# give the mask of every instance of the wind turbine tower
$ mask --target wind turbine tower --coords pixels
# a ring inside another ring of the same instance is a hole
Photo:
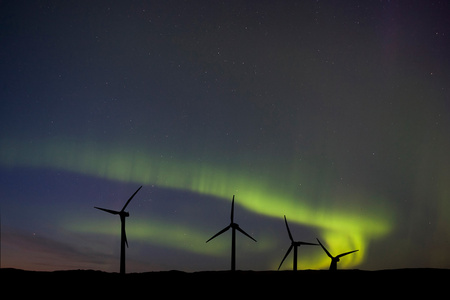
[[[294,248],[293,268],[294,271],[297,271],[297,257],[298,247],[300,247],[302,245],[319,245],[314,243],[310,243],[299,241],[294,241],[287,222],[286,216],[284,216],[285,222],[289,237],[291,241],[291,245],[287,251],[279,266],[278,271],[286,258],[289,254],[292,249]]]
[[[337,264],[340,260],[341,259],[339,258],[360,250],[355,250],[343,253],[336,256],[332,256],[328,250],[323,246],[321,242],[317,239],[317,240],[323,249],[326,253],[331,259],[331,262],[329,270],[332,271],[338,270],[337,269]]]
[[[234,194],[232,200],[231,217],[231,221],[229,225],[217,233],[205,242],[207,243],[211,240],[218,236],[227,231],[231,228],[232,230],[232,236],[231,257],[231,270],[235,272],[235,265],[236,243],[236,233],[235,235],[236,230],[237,230],[251,239],[256,242],[256,240],[248,234],[242,229],[240,228],[238,224],[234,223]]]
[[[125,243],[128,248],[128,245],[125,228],[125,217],[129,217],[129,213],[124,210],[136,194],[142,187],[141,185],[136,191],[128,200],[122,209],[123,210],[117,211],[103,208],[97,207],[94,208],[116,215],[119,215],[121,222],[121,242],[120,263],[120,274],[125,274]]]

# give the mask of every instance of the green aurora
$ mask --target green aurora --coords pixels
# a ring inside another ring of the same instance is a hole
[[[210,162],[189,161],[172,156],[167,158],[147,150],[131,151],[124,147],[105,147],[95,143],[86,143],[61,139],[51,139],[38,143],[29,143],[17,140],[1,141],[1,164],[5,166],[43,168],[61,170],[125,182],[191,191],[229,201],[233,193],[239,196],[239,204],[254,213],[273,218],[279,218],[287,214],[290,223],[298,223],[315,229],[334,253],[356,249],[367,249],[370,242],[388,235],[394,226],[392,213],[384,199],[365,199],[363,193],[344,199],[327,199],[326,203],[337,203],[326,207],[323,201],[308,200],[298,189],[298,182],[305,179],[299,173],[303,170],[288,171],[289,176],[280,176],[273,167],[268,173],[254,168],[249,171],[236,164],[221,165]],[[205,247],[204,240],[209,233],[197,228],[184,228],[181,234],[181,225],[146,221],[138,221],[139,225],[134,224],[129,230],[132,238],[190,251],[194,253],[213,255],[227,255],[228,241],[219,239],[209,247]],[[65,226],[72,231],[100,234],[117,234],[117,228],[108,227],[106,220],[88,224],[78,224],[74,221],[68,222]],[[326,268],[329,264],[329,260],[322,252],[302,263],[304,268]],[[351,255],[340,264],[344,267],[356,266],[364,261],[366,251],[361,251],[356,255]],[[261,243],[259,239],[260,244],[268,246],[270,242]]]

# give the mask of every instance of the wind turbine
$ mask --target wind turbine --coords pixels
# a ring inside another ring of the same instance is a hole
[[[286,258],[289,254],[293,247],[294,249],[293,269],[295,271],[297,271],[297,257],[298,247],[300,247],[302,245],[319,245],[314,243],[310,243],[299,241],[294,241],[290,231],[286,217],[287,216],[284,216],[285,222],[289,237],[291,241],[291,245],[287,251],[284,257],[279,266],[278,271]]]
[[[339,258],[360,250],[355,250],[347,252],[340,254],[335,257],[332,256],[322,244],[318,239],[317,240],[323,249],[326,253],[331,259],[331,262],[329,270],[333,271],[337,270],[337,264],[340,260],[341,259]]]
[[[242,229],[240,228],[238,224],[234,223],[234,194],[232,199],[231,218],[231,222],[228,226],[223,229],[206,241],[206,243],[225,232],[231,228],[232,230],[232,239],[231,260],[231,270],[235,272],[235,238],[235,231],[237,230],[251,239],[256,242],[257,241],[253,238]]]
[[[124,206],[121,211],[116,211],[108,209],[103,208],[95,207],[94,208],[110,213],[115,215],[119,215],[121,222],[121,244],[120,265],[120,274],[125,274],[125,243],[128,248],[128,244],[126,236],[125,225],[125,217],[129,217],[129,213],[125,211],[125,209],[132,199],[136,194],[142,187],[141,185],[136,191],[128,200]]]

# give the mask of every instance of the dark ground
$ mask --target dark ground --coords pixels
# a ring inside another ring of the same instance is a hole
[[[209,271],[188,273],[179,271],[132,273],[122,276],[116,273],[108,273],[100,271],[84,270],[46,272],[27,271],[14,269],[0,269],[1,279],[0,287],[3,295],[8,295],[12,291],[14,296],[37,295],[44,295],[58,298],[67,296],[89,298],[111,296],[139,297],[145,299],[195,296],[197,298],[235,297],[239,298],[248,297],[254,298],[263,296],[267,298],[289,296],[301,297],[305,296],[332,297],[342,296],[356,298],[379,297],[388,298],[399,297],[404,298],[412,296],[429,298],[433,297],[446,298],[448,294],[450,274],[450,269],[403,269],[374,271],[352,270],[340,270],[333,272],[322,270],[282,271],[237,271],[233,273],[228,271]]]

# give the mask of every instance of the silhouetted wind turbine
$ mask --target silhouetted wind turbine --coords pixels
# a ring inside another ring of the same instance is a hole
[[[120,216],[121,224],[121,244],[120,265],[120,274],[125,274],[125,243],[128,248],[128,244],[126,236],[125,225],[125,217],[129,217],[129,213],[124,211],[126,210],[125,209],[132,199],[136,194],[142,187],[141,185],[136,191],[128,200],[124,206],[121,211],[116,211],[108,209],[96,207],[95,208],[115,215],[119,215]]]
[[[285,222],[289,237],[291,241],[291,245],[287,251],[284,257],[279,266],[278,271],[286,258],[289,254],[293,247],[294,249],[293,269],[295,271],[297,271],[297,255],[298,247],[300,247],[302,245],[319,245],[314,243],[310,243],[299,241],[294,241],[290,231],[286,217],[287,216],[284,216]]]
[[[231,221],[230,225],[229,225],[223,229],[206,241],[206,243],[225,232],[231,228],[232,230],[232,239],[231,268],[232,271],[235,271],[235,231],[237,230],[239,231],[251,239],[256,242],[257,241],[253,238],[242,229],[240,228],[238,224],[234,223],[234,196],[233,194],[232,202],[231,217]]]
[[[333,271],[336,270],[337,270],[337,264],[340,260],[340,257],[350,254],[354,252],[358,251],[360,250],[355,250],[347,252],[340,254],[335,257],[332,256],[322,244],[318,239],[317,240],[323,249],[326,253],[331,259],[331,262],[329,270]]]

